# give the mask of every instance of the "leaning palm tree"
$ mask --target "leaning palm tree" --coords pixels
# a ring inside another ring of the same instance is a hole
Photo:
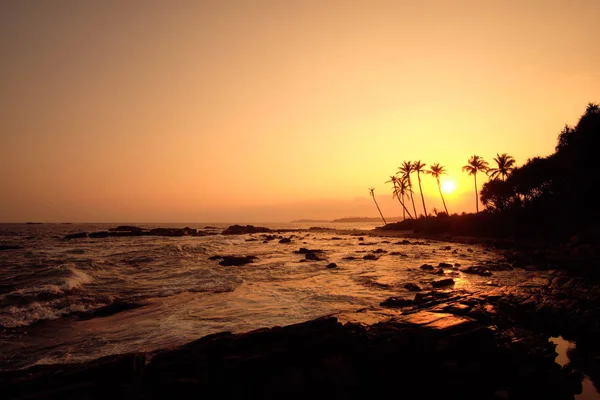
[[[407,180],[408,190],[413,207],[415,218],[417,218],[417,213],[413,195],[412,184],[411,180],[410,175],[413,171],[413,165],[411,161],[404,161],[401,167],[398,167],[399,170],[398,173],[402,173],[402,176]]]
[[[590,103],[592,102],[588,103],[585,113],[587,115],[597,114],[600,113],[600,105],[596,103]]]
[[[429,170],[425,172],[427,173],[436,179],[438,188],[444,207],[446,214],[449,215],[443,195],[441,188],[440,181],[440,176],[446,174],[446,172],[445,167],[440,165],[439,163],[436,163],[431,165]]]
[[[396,197],[403,208],[403,219],[406,219],[407,212],[409,216],[412,220],[413,218],[406,206],[404,202],[404,197],[406,193],[406,181],[399,178],[395,176],[390,176],[390,180],[384,183],[393,183],[393,191],[392,198]]]
[[[420,160],[413,162],[412,168],[413,166],[413,171],[417,173],[420,195],[421,196],[424,213],[425,216],[428,216],[427,212],[424,199],[421,183],[420,174],[426,172],[425,170],[426,164],[421,162]]]
[[[478,204],[479,205],[477,185],[477,181],[476,177],[478,172],[487,172],[488,168],[488,163],[478,156],[474,155],[468,160],[468,164],[462,167],[462,170],[470,175],[474,175],[475,189],[476,211],[479,212]]]
[[[515,159],[511,156],[506,153],[501,154],[497,154],[497,158],[493,158],[497,165],[497,167],[489,168],[488,173],[491,179],[498,179],[505,180],[511,174],[515,167]]]
[[[386,226],[387,224],[387,223],[381,211],[375,198],[374,192],[374,188],[369,188],[370,194],[372,197],[378,210],[383,221]]]

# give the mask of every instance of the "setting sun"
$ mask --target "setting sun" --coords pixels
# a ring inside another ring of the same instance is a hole
[[[456,189],[456,183],[452,180],[446,180],[442,182],[441,185],[442,192],[448,194],[453,193]]]

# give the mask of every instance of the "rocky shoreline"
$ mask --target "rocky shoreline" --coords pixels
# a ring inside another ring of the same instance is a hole
[[[84,364],[37,366],[24,370],[0,372],[0,391],[6,399],[125,398],[131,399],[204,398],[362,398],[380,397],[475,399],[570,399],[581,390],[581,381],[584,374],[600,385],[600,345],[596,342],[600,331],[600,289],[591,275],[582,273],[594,269],[594,248],[575,240],[560,247],[534,246],[530,243],[501,242],[472,238],[429,238],[479,244],[504,253],[511,267],[544,272],[539,279],[511,287],[494,287],[474,293],[454,289],[452,284],[433,284],[430,291],[414,285],[407,288],[415,297],[392,297],[373,308],[328,316],[294,325],[261,329],[243,334],[221,333],[207,336],[181,347],[154,352],[110,356]],[[577,343],[573,361],[562,368],[556,361],[555,345],[547,339],[560,335]],[[378,232],[353,232],[357,235],[389,236]],[[422,269],[434,274],[437,267],[423,265]],[[485,274],[486,270],[475,269],[467,273]]]

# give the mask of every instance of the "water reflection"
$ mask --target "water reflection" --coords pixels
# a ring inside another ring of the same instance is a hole
[[[580,348],[587,346],[581,344],[578,346],[576,342],[567,340],[560,336],[556,337],[549,338],[556,346],[555,350],[557,354],[555,362],[563,367],[568,364],[580,371],[585,375],[582,381],[582,392],[574,396],[575,399],[582,400],[596,400],[600,399],[600,392],[597,386],[590,378],[588,374],[594,377],[598,377],[599,365],[599,359],[594,351],[589,352],[584,348]],[[594,380],[598,383],[598,378]]]

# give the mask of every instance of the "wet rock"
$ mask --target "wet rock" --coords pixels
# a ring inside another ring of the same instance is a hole
[[[225,266],[239,266],[251,263],[252,263],[258,258],[255,256],[222,256],[223,260],[219,262],[220,265]]]
[[[300,248],[301,249],[294,251],[295,254],[299,254],[316,253],[321,253],[324,251],[321,249],[316,249]]]
[[[440,268],[452,268],[452,264],[441,262],[438,264],[439,269]]]
[[[80,233],[75,233],[66,235],[64,238],[64,239],[68,240],[82,238],[87,238],[87,232],[78,232]]]
[[[431,281],[431,285],[435,288],[439,288],[454,285],[455,283],[455,281],[451,278],[445,278],[443,279],[436,280],[432,282]]]
[[[306,253],[305,254],[305,259],[308,260],[319,261],[323,259],[318,256],[317,252],[310,251]]]
[[[414,292],[418,292],[422,290],[421,287],[414,283],[408,282],[410,283],[406,283],[403,287],[408,290]]]
[[[387,251],[380,248],[377,249],[371,252],[375,253],[373,254],[378,254],[387,253]]]
[[[111,232],[125,232],[136,233],[141,234],[144,230],[143,228],[136,226],[122,225],[124,226],[118,226],[113,228],[109,228],[108,231]]]
[[[231,225],[221,233],[227,235],[234,235],[254,233],[258,233],[271,232],[272,230],[268,228],[264,227],[256,227],[252,225],[248,225],[244,226],[240,225]]]
[[[374,254],[367,254],[362,258],[365,260],[378,260],[378,257]]]
[[[451,246],[442,246],[444,247],[440,247],[439,250],[441,250],[448,251],[452,249]]]
[[[9,250],[23,249],[24,248],[23,246],[13,245],[0,245],[0,251]]]
[[[331,263],[327,265],[327,268],[330,269],[337,268],[337,264],[335,263]]]
[[[283,238],[279,240],[279,243],[284,244],[290,243],[292,242],[291,238]]]
[[[444,270],[441,268],[439,268],[434,271],[432,272],[435,274],[440,275],[444,275]]]
[[[491,276],[492,274],[493,273],[486,268],[482,266],[471,266],[464,268],[460,269],[461,272],[469,274],[475,274],[481,276]]]
[[[347,256],[342,258],[344,260],[356,260],[357,258],[353,256]]]
[[[110,236],[110,232],[108,231],[100,231],[98,232],[92,232],[88,234],[88,237],[93,238],[105,238]]]
[[[380,303],[380,306],[400,308],[413,305],[413,301],[409,299],[407,299],[400,297],[391,297]]]
[[[420,269],[427,271],[431,271],[435,268],[431,265],[428,264],[424,264],[420,266]]]

